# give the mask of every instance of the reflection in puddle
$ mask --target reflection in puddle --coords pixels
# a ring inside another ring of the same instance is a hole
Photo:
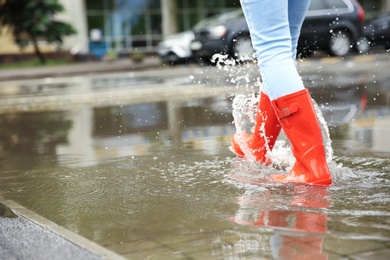
[[[252,190],[246,191],[244,195],[238,198],[237,203],[241,206],[232,220],[236,223],[275,230],[275,234],[271,235],[269,239],[269,244],[272,252],[272,256],[277,259],[309,257],[314,259],[323,258],[327,258],[327,254],[322,252],[322,245],[324,240],[324,236],[327,232],[327,214],[321,211],[329,206],[330,200],[330,194],[325,187],[311,187],[296,185],[290,189],[284,189],[278,190],[277,198],[274,198],[272,192],[266,189],[260,193],[256,190]],[[278,199],[279,196],[288,197],[289,202],[281,208]],[[301,232],[311,233],[311,235],[302,236]]]
[[[193,149],[204,150],[214,154],[213,149],[207,149],[202,139],[230,136],[233,132],[233,128],[229,123],[232,119],[220,105],[222,101],[218,98],[199,100],[190,104],[186,102],[166,102],[138,104],[125,106],[98,108],[84,108],[66,112],[67,120],[73,122],[73,128],[69,131],[67,144],[58,145],[56,152],[58,156],[65,156],[69,154],[78,155],[81,161],[73,166],[81,166],[94,165],[106,159],[152,154],[155,147],[171,147],[171,149],[180,149],[184,143],[187,147],[190,143]],[[219,141],[212,146],[217,146]],[[211,145],[210,141],[206,144]]]
[[[355,141],[363,146],[364,148],[379,152],[390,152],[390,140],[388,137],[390,126],[390,109],[386,108],[381,108],[377,109],[371,109],[365,112],[361,117],[357,118],[351,124],[351,129],[354,129],[351,134],[355,137]]]
[[[37,155],[41,154],[54,153],[55,149],[59,144],[66,143],[69,131],[72,129],[73,124],[72,120],[68,120],[63,112],[45,112],[31,113],[25,112],[23,113],[2,114],[0,118],[0,154],[30,154]]]

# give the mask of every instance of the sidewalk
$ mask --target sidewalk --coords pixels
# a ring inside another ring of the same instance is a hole
[[[31,79],[35,79],[49,77],[61,77],[73,75],[93,74],[97,74],[117,72],[128,72],[169,67],[169,65],[164,65],[160,59],[157,55],[155,56],[146,56],[143,61],[139,63],[135,63],[130,59],[121,59],[113,61],[103,61],[83,62],[66,65],[26,68],[4,69],[0,69],[0,81]],[[344,57],[331,57],[319,55],[315,57],[306,59],[302,62],[298,62],[298,67],[305,72],[315,70],[317,73],[320,65],[322,71],[329,70],[327,71],[334,72],[341,69],[339,67],[334,65],[338,63],[348,64],[348,66],[344,66],[343,71],[348,71],[352,69],[351,64],[355,64],[353,69],[357,71],[363,71],[372,68],[367,68],[366,63],[375,60],[379,62],[388,62],[390,53],[382,52],[374,52],[367,55],[351,55]]]
[[[125,258],[93,242],[70,231],[52,222],[12,201],[3,200],[0,196],[0,259],[21,260],[48,259],[71,260],[75,259],[96,260],[103,260],[107,259],[114,260],[124,260]]]
[[[46,77],[55,77],[84,74],[95,73],[102,73],[130,71],[150,69],[153,68],[157,68],[163,65],[158,56],[151,56],[145,58],[141,63],[135,63],[129,59],[110,61],[104,61],[84,62],[65,65],[43,67],[27,68],[5,69],[0,69],[0,81],[41,78]]]

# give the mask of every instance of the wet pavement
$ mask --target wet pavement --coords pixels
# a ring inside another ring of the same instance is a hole
[[[237,93],[249,93],[258,90],[256,65],[248,64],[233,68],[225,67],[200,67],[194,64],[188,66],[166,67],[158,63],[142,71],[124,71],[105,73],[87,72],[72,74],[69,66],[67,76],[53,74],[46,78],[2,80],[0,90],[0,142],[0,196],[14,201],[57,224],[129,259],[247,259],[300,257],[338,259],[384,259],[390,255],[390,178],[390,144],[387,134],[390,129],[390,83],[388,71],[390,54],[352,56],[345,59],[311,59],[298,63],[303,79],[313,95],[328,125],[331,142],[331,170],[335,184],[328,188],[276,184],[269,181],[269,175],[287,171],[292,159],[285,137],[281,136],[274,151],[275,168],[262,167],[253,162],[236,158],[228,149],[230,138],[234,131],[230,99]],[[34,75],[49,75],[46,69]]]
[[[102,62],[88,62],[76,63],[69,65],[62,65],[46,67],[22,68],[12,69],[14,68],[4,69],[0,69],[0,81],[10,80],[31,79],[50,77],[59,77],[90,74],[91,73],[96,74],[103,73],[144,70],[161,67],[165,67],[156,56],[147,56],[143,62],[135,63],[130,59],[124,59]]]

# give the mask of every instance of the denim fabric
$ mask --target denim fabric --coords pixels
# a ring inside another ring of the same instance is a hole
[[[305,89],[300,76],[295,66],[296,49],[301,27],[307,10],[311,0],[241,0],[242,7],[251,35],[253,46],[256,52],[263,81],[263,86],[262,91],[266,94],[273,100],[285,95],[293,93]]]

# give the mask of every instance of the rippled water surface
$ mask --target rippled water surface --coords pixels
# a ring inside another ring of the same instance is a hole
[[[390,112],[389,99],[390,89],[370,90],[353,86],[338,96],[342,101],[330,98],[327,92],[311,91],[327,120],[334,154],[330,165],[335,184],[330,187],[313,187],[295,184],[276,184],[269,180],[268,176],[285,170],[261,166],[253,162],[237,158],[228,149],[231,135],[235,132],[231,114],[231,98],[193,99],[181,102],[160,102],[98,107],[80,107],[58,111],[4,113],[0,120],[1,147],[0,195],[17,202],[59,224],[131,259],[241,259],[275,258],[308,256],[312,259],[323,257],[335,258],[390,247],[390,144],[388,136],[390,129]],[[293,159],[286,141],[283,137],[279,141],[274,153],[286,162]],[[372,103],[372,93],[380,93],[381,102]]]

